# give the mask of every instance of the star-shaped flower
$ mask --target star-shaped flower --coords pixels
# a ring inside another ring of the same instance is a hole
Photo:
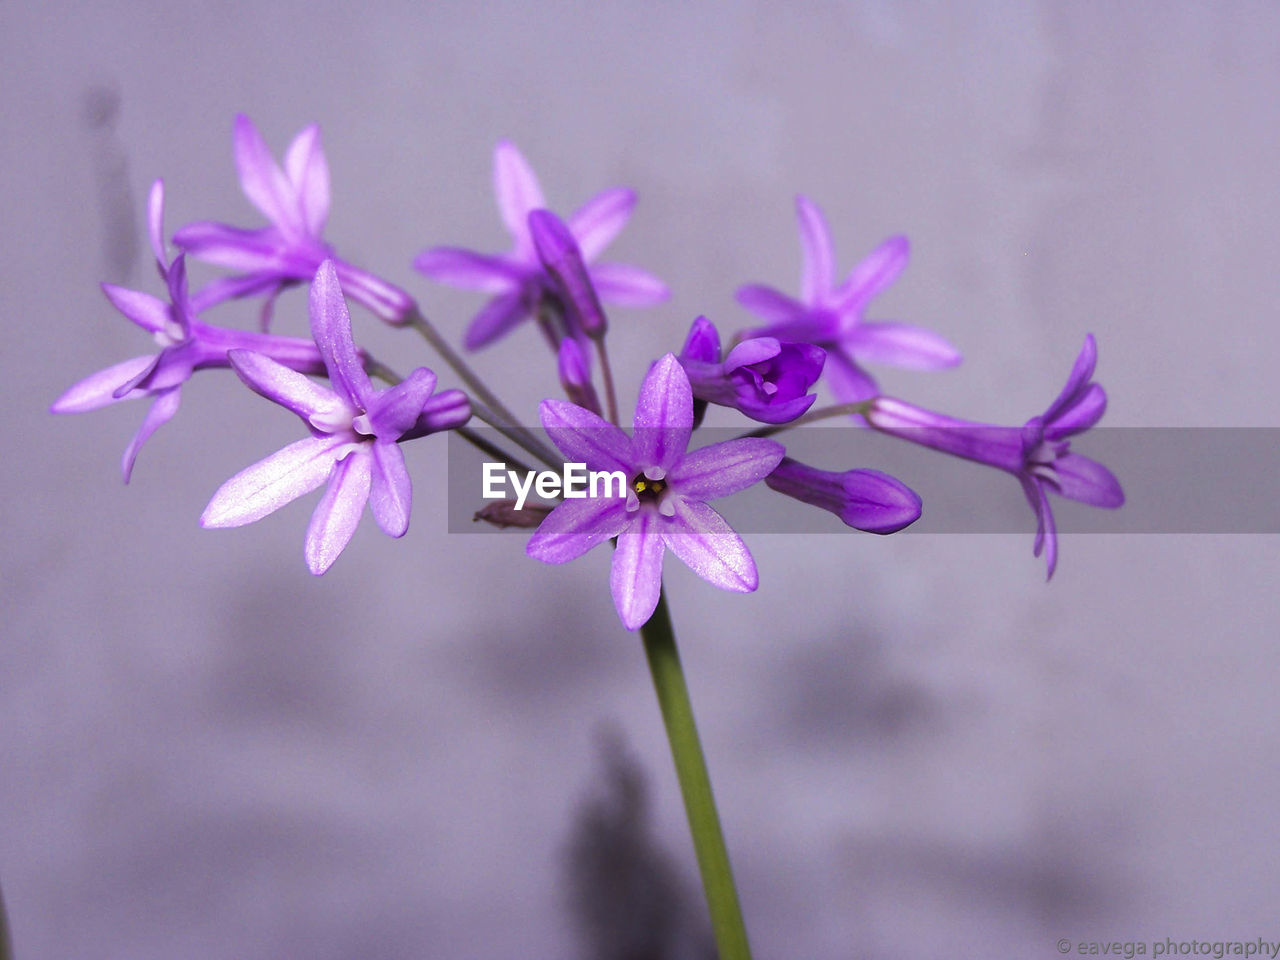
[[[198,321],[188,293],[184,254],[169,262],[163,244],[164,182],[157,180],[151,188],[148,206],[148,232],[159,272],[168,290],[168,303],[146,293],[103,283],[102,288],[109,301],[127,318],[151,334],[161,349],[158,354],[136,357],[92,374],[69,388],[50,408],[53,413],[86,412],[123,400],[149,396],[154,399],[138,431],[127,447],[122,460],[123,479],[127,484],[141,446],[156,430],[175,415],[180,403],[180,388],[198,369],[229,366],[228,352],[235,349],[253,349],[294,370],[319,374],[325,369],[319,351],[313,341],[219,328]]]
[[[1096,341],[1090,333],[1085,340],[1068,379],[1057,398],[1043,414],[1029,419],[1023,427],[1002,427],[961,420],[929,411],[891,397],[875,398],[865,419],[873,428],[943,452],[1003,469],[1017,477],[1038,521],[1033,555],[1046,554],[1048,577],[1052,577],[1057,565],[1057,532],[1048,492],[1094,506],[1112,509],[1122,506],[1125,498],[1120,483],[1104,465],[1070,450],[1069,438],[1094,427],[1106,410],[1106,393],[1100,385],[1092,381],[1097,359]]]
[[[327,387],[249,349],[232,351],[231,360],[237,373],[252,390],[298,414],[313,434],[252,465],[224,483],[214,495],[200,519],[205,528],[236,527],[255,521],[329,481],[327,489],[313,514],[306,537],[304,555],[310,571],[318,576],[327,570],[350,541],[367,502],[380,528],[391,537],[402,537],[408,528],[412,485],[398,441],[462,425],[470,415],[465,397],[456,389],[432,396],[436,379],[430,370],[420,367],[401,383],[381,391],[372,386],[352,339],[350,318],[333,262],[322,262],[310,290],[311,326],[332,385]]]
[[[904,323],[864,321],[863,314],[870,301],[890,286],[905,267],[909,252],[908,240],[901,235],[888,239],[855,267],[843,284],[834,287],[834,254],[828,226],[819,208],[802,195],[795,198],[804,260],[799,301],[765,285],[745,285],[735,295],[740,304],[767,321],[767,325],[750,332],[752,336],[770,336],[781,340],[813,343],[827,350],[826,375],[832,391],[841,402],[859,402],[879,393],[875,380],[860,365],[869,362],[920,370],[934,370],[958,365],[962,356],[948,341],[931,331]]]
[[[422,252],[413,265],[430,278],[449,285],[491,293],[495,295],[473,319],[463,339],[467,349],[477,349],[493,342],[534,314],[551,285],[535,248],[528,221],[529,213],[546,207],[541,187],[529,164],[513,143],[501,140],[494,154],[494,182],[499,211],[515,245],[508,254],[491,255],[453,247],[435,247]],[[592,263],[625,226],[637,199],[633,190],[617,188],[598,194],[573,215],[567,224],[589,268],[590,281],[602,302],[634,307],[650,306],[668,299],[668,290],[662,282],[641,268],[615,263]]]
[[[332,259],[345,293],[391,325],[404,324],[416,308],[410,295],[386,281],[337,258],[322,236],[330,207],[330,176],[317,125],[308,126],[295,137],[285,154],[284,168],[277,164],[256,127],[246,115],[236,115],[233,137],[235,157],[243,193],[271,223],[267,227],[249,230],[209,221],[191,223],[176,232],[173,242],[195,258],[234,270],[237,274],[213,282],[195,296],[199,311],[230,298],[266,295],[261,322],[266,330],[276,296],[284,289],[311,280],[323,260]]]
[[[618,537],[611,569],[611,590],[620,619],[627,630],[636,630],[650,618],[660,597],[663,554],[669,549],[702,578],[723,589],[744,593],[755,590],[759,580],[755,563],[743,541],[706,501],[738,492],[762,480],[777,467],[785,451],[779,443],[759,438],[738,438],[687,452],[693,422],[692,393],[687,375],[674,355],[668,354],[654,364],[642,382],[631,436],[591,412],[566,401],[544,400],[540,408],[541,423],[568,462],[585,463],[589,471],[620,472],[628,479],[623,492],[602,484],[601,496],[564,500],[545,519],[527,544],[527,555],[551,564],[575,559],[599,544]]]

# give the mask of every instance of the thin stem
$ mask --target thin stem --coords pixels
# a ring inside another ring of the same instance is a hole
[[[534,471],[518,458],[512,456],[468,427],[464,426],[455,428],[455,432],[495,461],[503,462],[510,467],[528,474]]]
[[[556,466],[559,462],[553,453],[524,428],[510,411],[452,348],[416,306],[406,320],[406,325],[418,331],[442,359],[452,368],[474,395],[472,406],[473,412],[477,417],[492,426],[535,457],[552,466]]]
[[[663,591],[653,615],[640,630],[668,737],[687,814],[719,954],[720,960],[750,960],[750,949],[710,782],[676,645],[673,627]]]
[[[870,411],[872,400],[834,405],[814,410],[788,423],[764,426],[740,436],[744,437],[768,437],[786,430],[826,419],[847,415],[864,415]]]
[[[611,423],[618,426],[618,410],[615,386],[603,335],[595,340],[597,351],[601,366],[602,378],[606,399],[608,418]]]
[[[389,385],[393,386],[402,382],[403,378],[388,367],[371,356],[367,356],[364,367],[369,376],[380,379]]]

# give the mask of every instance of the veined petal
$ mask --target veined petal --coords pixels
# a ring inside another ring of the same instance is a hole
[[[770,323],[776,323],[794,320],[807,312],[808,308],[803,304],[769,286],[757,284],[751,284],[740,287],[734,295],[740,305]]]
[[[689,452],[669,474],[674,493],[691,500],[707,500],[730,495],[745,489],[764,479],[777,468],[785,453],[785,448],[777,442],[761,438],[742,438],[714,444]]]
[[[516,239],[518,249],[531,250],[527,224],[528,213],[546,206],[540,185],[532,169],[525,158],[512,142],[503,139],[497,145],[494,156],[494,188],[501,216],[511,236]]]
[[[624,188],[614,188],[596,195],[573,214],[568,223],[569,228],[576,239],[585,262],[591,262],[605,249],[625,226],[636,203],[636,195],[634,191]]]
[[[724,365],[726,371],[732,371],[742,367],[761,362],[774,358],[781,352],[781,345],[778,340],[772,337],[764,336],[749,339],[742,341],[732,348],[725,358]]]
[[[370,493],[372,455],[364,444],[333,465],[328,487],[312,515],[304,545],[304,556],[309,569],[315,575],[322,575],[332,565],[353,536]]]
[[[693,418],[692,393],[688,376],[674,355],[668,353],[651,366],[642,383],[633,421],[635,463],[641,469],[655,467],[670,471],[685,453],[691,435]]]
[[[256,351],[240,349],[228,351],[228,359],[240,379],[253,391],[295,413],[311,426],[322,429],[321,424],[329,426],[324,432],[333,433],[338,422],[345,421],[348,425],[353,415],[351,405],[331,389]]]
[[[364,409],[373,392],[373,388],[354,344],[349,313],[332,259],[326,260],[319,268],[310,289],[311,331],[323,358],[336,392],[355,406]]]
[[[319,125],[312,124],[299,133],[290,144],[285,157],[285,170],[298,202],[303,225],[310,236],[318,238],[322,233],[328,216],[330,204],[330,174],[326,158],[322,148]]]
[[[306,235],[296,197],[288,179],[272,156],[258,130],[247,116],[240,114],[235,119],[233,138],[236,163],[243,191],[248,199],[274,224],[291,237],[298,238]]]
[[[156,355],[147,355],[132,358],[92,374],[78,382],[63,393],[51,406],[50,413],[73,413],[84,412],[101,408],[129,397],[115,395],[115,391],[122,385],[134,380],[155,364]]]
[[[111,304],[122,314],[136,324],[151,333],[170,333],[173,322],[169,304],[145,292],[128,289],[104,282],[101,289]]]
[[[703,502],[677,497],[675,503],[675,514],[662,525],[662,539],[666,546],[703,579],[720,588],[736,592],[752,592],[758,587],[758,573],[753,559],[745,544],[719,513]]]
[[[625,508],[625,498],[599,498],[565,500],[556,506],[537,528],[526,545],[526,555],[547,563],[560,564],[577,558],[599,544],[621,533],[632,519]]]
[[[803,195],[797,195],[796,200],[796,212],[799,223],[803,255],[803,264],[801,288],[801,296],[806,303],[815,304],[821,301],[830,293],[833,283],[833,249],[828,226],[820,209]]]
[[[656,528],[660,520],[656,511],[642,509],[638,514],[634,515],[628,528],[618,534],[617,547],[612,558],[610,584],[616,609],[625,628],[632,631],[639,629],[652,616],[660,596],[662,563],[664,548],[662,536]]]
[[[669,289],[661,280],[641,268],[619,263],[590,264],[589,275],[598,295],[603,302],[624,307],[639,308],[652,306],[667,300],[670,295]]]
[[[843,403],[859,402],[875,397],[880,391],[874,379],[859,367],[839,348],[828,349],[824,370],[828,385],[837,400]]]
[[[309,437],[295,442],[233,476],[218,489],[199,520],[204,528],[236,527],[258,520],[297,498],[317,488],[329,477],[335,460],[347,452],[351,445],[345,437]]]
[[[1070,452],[1056,458],[1052,466],[1056,477],[1054,482],[1058,493],[1064,497],[1094,506],[1114,509],[1123,505],[1125,501],[1123,490],[1118,480],[1105,466],[1085,456]]]
[[[527,317],[528,311],[521,291],[517,290],[510,293],[500,295],[490,300],[473,319],[468,327],[464,337],[464,346],[470,350],[480,349],[499,339]]]
[[[381,529],[390,536],[398,538],[406,533],[409,525],[412,490],[411,479],[407,469],[402,451],[396,442],[380,440],[368,445],[371,449],[371,482],[369,498],[369,505],[376,521]]]
[[[846,331],[841,338],[844,349],[860,361],[877,363],[917,370],[934,370],[955,366],[961,362],[961,353],[942,336],[924,328],[896,322],[863,322]]]
[[[566,401],[547,399],[540,404],[539,411],[542,425],[567,462],[584,462],[589,469],[609,472],[621,471],[630,478],[635,471],[632,442],[621,429],[588,410]]]
[[[1045,422],[1050,422],[1057,418],[1076,399],[1076,395],[1092,377],[1096,368],[1097,354],[1096,341],[1092,334],[1087,334],[1080,352],[1077,357],[1067,381],[1059,395],[1044,415]]]
[[[845,283],[834,292],[832,305],[842,314],[857,314],[872,299],[887,288],[906,267],[909,256],[909,242],[905,236],[894,236],[885,241],[853,269]]]
[[[145,441],[162,425],[172,419],[178,409],[180,400],[180,386],[172,386],[156,393],[155,398],[137,432],[128,445],[122,459],[122,473],[124,482],[128,484],[138,454]]]
[[[492,292],[508,291],[520,284],[525,272],[522,268],[501,256],[483,254],[465,249],[448,247],[435,247],[422,252],[413,261],[414,268],[437,282],[461,288]]]

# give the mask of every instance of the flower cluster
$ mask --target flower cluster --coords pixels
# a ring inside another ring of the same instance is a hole
[[[506,443],[554,468],[573,463],[626,479],[622,486],[521,509],[492,503],[477,515],[505,526],[533,528],[525,553],[547,563],[567,563],[602,543],[614,542],[610,586],[620,620],[629,631],[644,626],[659,602],[664,554],[669,550],[709,584],[738,593],[757,589],[757,567],[744,541],[708,502],[763,482],[772,491],[833,513],[849,527],[879,534],[898,532],[921,517],[921,500],[903,481],[871,468],[830,469],[797,462],[775,437],[788,428],[827,417],[855,415],[848,429],[871,429],[1006,471],[1017,477],[1038,521],[1035,554],[1046,553],[1050,576],[1057,565],[1057,543],[1049,492],[1106,508],[1123,503],[1120,485],[1102,465],[1070,450],[1069,440],[1099,422],[1106,394],[1092,379],[1098,352],[1090,335],[1057,401],[1021,427],[998,427],[955,419],[882,394],[865,364],[932,370],[959,364],[960,354],[946,339],[922,327],[864,319],[868,304],[904,271],[909,246],[902,236],[884,241],[837,286],[829,228],[819,208],[804,196],[796,199],[804,264],[799,299],[759,284],[741,286],[736,299],[764,324],[741,328],[725,347],[714,323],[698,316],[681,347],[655,360],[644,374],[630,434],[618,422],[617,393],[607,351],[608,307],[652,307],[668,299],[667,286],[641,267],[596,261],[632,215],[637,194],[623,187],[600,192],[565,220],[549,209],[532,168],[512,142],[499,142],[493,157],[497,206],[514,244],[505,254],[434,245],[412,260],[431,279],[490,295],[466,328],[464,347],[478,350],[533,319],[552,349],[547,373],[568,399],[544,399],[538,414],[554,450],[525,428],[436,331],[407,291],[341,258],[323,236],[330,204],[330,173],[316,125],[301,131],[278,164],[247,116],[234,122],[234,154],[242,188],[268,225],[247,229],[208,220],[185,224],[170,239],[179,252],[170,258],[163,225],[164,189],[157,180],[148,199],[148,233],[166,298],[104,284],[109,303],[156,339],[160,352],[127,360],[80,380],[53,403],[53,412],[78,412],[148,396],[152,406],[123,455],[127,483],[143,442],[177,412],[181,386],[200,369],[231,370],[251,391],[299,416],[306,435],[223,482],[200,518],[205,527],[234,527],[261,519],[284,504],[324,486],[306,534],[304,556],[312,573],[325,573],[348,544],[367,504],[379,528],[392,537],[404,536],[410,520],[411,482],[399,444],[448,430],[515,464],[516,456],[467,427],[472,414],[495,427]],[[386,323],[419,331],[468,390],[436,390],[437,374],[423,365],[402,378],[357,346],[348,298]],[[283,290],[309,284],[310,340],[269,333],[273,304]],[[737,439],[698,446],[692,439],[711,404],[752,420]],[[208,324],[205,314],[237,297],[261,299],[260,329],[239,330]],[[230,270],[194,293],[188,291],[187,257]],[[814,410],[822,376],[839,404]]]

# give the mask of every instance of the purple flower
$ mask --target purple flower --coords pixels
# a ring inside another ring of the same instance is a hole
[[[589,362],[578,341],[572,337],[564,337],[558,353],[558,370],[562,386],[571,402],[599,415],[602,409],[591,379]]]
[[[127,318],[151,334],[162,349],[158,354],[135,357],[91,375],[69,388],[50,408],[53,413],[85,412],[120,401],[148,396],[154,400],[142,424],[125,451],[122,462],[123,479],[127,484],[141,446],[158,428],[174,416],[180,403],[180,388],[198,369],[229,366],[228,352],[234,349],[253,349],[296,371],[321,374],[325,368],[319,351],[313,341],[212,327],[197,320],[188,293],[184,254],[168,263],[163,243],[163,183],[158,179],[151,188],[148,207],[148,232],[159,272],[168,289],[169,303],[146,293],[103,283],[102,288],[109,301]]]
[[[923,328],[895,322],[865,322],[862,317],[868,303],[894,281],[906,265],[910,246],[904,236],[891,237],[854,268],[842,286],[834,287],[834,255],[828,226],[819,208],[802,195],[795,198],[804,258],[800,301],[765,285],[742,286],[735,295],[739,303],[768,322],[766,326],[753,331],[754,335],[817,344],[828,351],[826,370],[832,391],[841,402],[858,402],[877,395],[878,388],[873,378],[860,367],[863,362],[881,363],[910,369],[931,370],[954,366],[962,360],[958,351],[944,338]]]
[[[200,311],[228,299],[266,294],[262,317],[263,330],[268,326],[275,298],[283,289],[311,280],[323,260],[332,259],[345,293],[391,325],[404,324],[417,307],[405,291],[336,257],[322,237],[330,206],[330,179],[317,125],[308,126],[296,136],[286,152],[283,169],[276,163],[255,125],[245,115],[237,115],[234,125],[234,150],[242,190],[271,224],[253,231],[208,221],[190,223],[175,233],[174,242],[194,257],[238,272],[214,282],[198,293],[195,302]]]
[[[1071,451],[1068,438],[1088,430],[1098,422],[1106,408],[1106,395],[1101,385],[1091,382],[1097,359],[1096,342],[1091,334],[1086,337],[1067,382],[1057,398],[1044,414],[1033,418],[1020,428],[988,425],[950,418],[889,397],[876,398],[865,418],[873,428],[937,450],[1006,470],[1018,478],[1038,521],[1034,555],[1047,554],[1048,577],[1052,577],[1057,562],[1057,537],[1053,514],[1047,496],[1048,491],[1089,505],[1113,509],[1124,505],[1124,495],[1118,480],[1100,463]]]
[[[728,441],[687,452],[693,422],[692,393],[687,376],[675,357],[669,353],[653,365],[642,383],[631,436],[589,411],[565,401],[544,400],[540,408],[541,422],[568,462],[585,463],[589,470],[622,475],[626,486],[602,484],[597,496],[563,500],[543,522],[527,544],[527,555],[549,563],[563,563],[581,556],[594,546],[618,537],[611,569],[611,590],[619,617],[627,630],[636,630],[649,619],[659,600],[663,554],[668,548],[702,578],[723,589],[749,593],[759,584],[755,563],[742,540],[706,501],[742,490],[765,478],[781,461],[785,448],[774,442],[754,437]]]
[[[238,473],[217,490],[200,519],[205,528],[236,527],[255,521],[328,481],[328,487],[311,518],[303,551],[312,574],[324,574],[352,538],[366,502],[382,530],[392,537],[401,537],[408,528],[412,485],[398,442],[406,437],[460,426],[470,416],[465,399],[456,389],[432,396],[436,379],[431,371],[420,367],[399,385],[377,391],[371,384],[352,339],[350,318],[333,262],[322,262],[310,290],[311,328],[332,384],[329,388],[249,349],[232,351],[231,359],[237,373],[251,389],[300,415],[312,434]]]
[[[767,485],[775,491],[832,512],[850,527],[877,534],[890,534],[905,528],[921,516],[922,499],[901,481],[886,473],[868,469],[854,469],[839,473],[821,470],[785,457],[776,470],[766,478]]]
[[[568,323],[568,332],[596,339],[603,337],[607,328],[607,319],[602,309],[580,249],[569,228],[558,216],[547,210],[534,210],[529,214],[528,225],[538,257],[564,306]]]
[[[529,213],[546,207],[540,184],[522,153],[509,141],[501,141],[496,147],[494,159],[495,191],[501,216],[515,244],[508,254],[492,255],[451,247],[438,247],[424,251],[413,261],[416,268],[439,283],[496,294],[473,319],[464,338],[465,347],[474,350],[492,343],[535,312],[550,287],[548,277],[535,248],[528,221]],[[668,289],[657,278],[636,267],[613,263],[591,264],[624,227],[637,200],[633,191],[619,188],[600,193],[569,218],[568,227],[588,268],[591,283],[602,301],[623,306],[648,307],[668,298]]]
[[[754,338],[737,343],[722,362],[719,336],[715,326],[704,317],[698,317],[693,324],[679,359],[689,377],[694,397],[700,400],[736,408],[756,421],[774,424],[790,422],[805,413],[816,399],[816,395],[807,393],[822,373],[826,353],[820,348],[809,343],[785,343],[771,337]]]

